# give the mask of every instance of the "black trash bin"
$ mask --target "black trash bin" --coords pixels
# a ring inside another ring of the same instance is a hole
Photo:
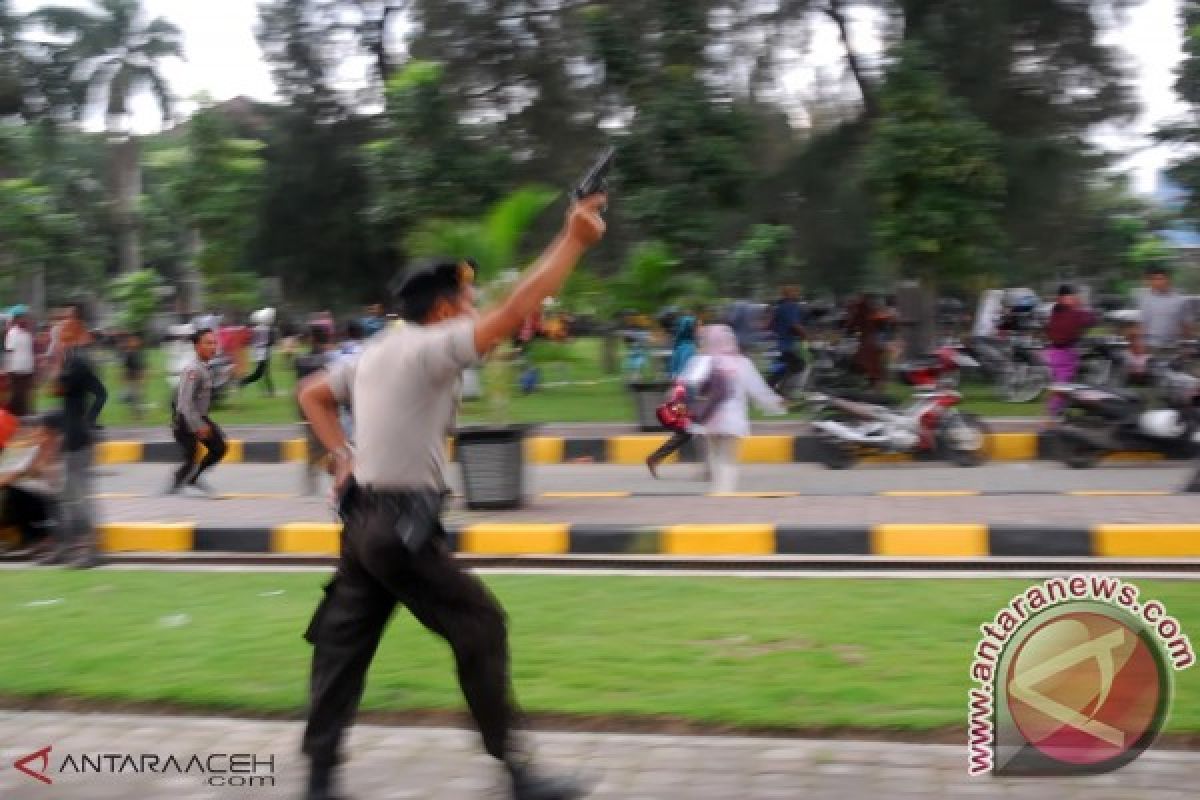
[[[455,438],[455,456],[461,466],[466,504],[470,510],[499,510],[520,508],[524,501],[524,442],[528,429],[526,425],[508,425],[504,426],[475,426],[458,429]]]
[[[656,410],[665,400],[667,391],[673,386],[672,382],[663,380],[631,382],[628,387],[634,398],[639,429],[644,432],[660,432],[664,429],[657,419]]]

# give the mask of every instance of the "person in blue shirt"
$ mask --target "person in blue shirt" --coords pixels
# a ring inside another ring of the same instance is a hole
[[[770,385],[776,390],[804,368],[804,360],[797,350],[798,342],[806,337],[805,323],[808,317],[799,302],[799,289],[794,286],[786,286],[782,288],[780,297],[773,309],[770,322],[770,329],[775,338],[779,356],[777,364],[772,371]]]
[[[678,320],[675,327],[675,334],[669,368],[670,378],[676,378],[681,374],[688,362],[697,353],[696,336],[696,318],[690,315],[683,315]]]

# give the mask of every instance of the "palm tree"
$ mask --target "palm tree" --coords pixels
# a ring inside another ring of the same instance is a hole
[[[25,110],[25,86],[27,71],[27,60],[21,46],[21,35],[25,22],[24,16],[17,13],[12,7],[11,0],[0,0],[0,118],[21,113]]]
[[[59,59],[74,65],[71,77],[74,88],[73,104],[76,117],[81,118],[94,108],[103,105],[112,161],[113,194],[120,239],[120,264],[122,273],[140,269],[137,205],[140,188],[140,168],[137,141],[129,130],[129,101],[134,95],[149,90],[160,105],[164,123],[171,118],[172,98],[168,85],[159,70],[160,62],[166,58],[183,56],[181,31],[162,17],[147,20],[140,0],[94,0],[96,7],[90,10],[49,6],[36,12],[31,16],[53,34],[65,39],[55,46]]]

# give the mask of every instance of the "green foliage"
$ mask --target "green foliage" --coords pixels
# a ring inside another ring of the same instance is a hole
[[[109,299],[118,309],[118,325],[129,331],[144,331],[160,303],[159,289],[163,286],[160,276],[152,270],[144,269],[138,271],[126,273],[110,283],[109,290]]]
[[[507,293],[519,268],[520,246],[525,233],[556,196],[556,192],[537,186],[522,188],[496,203],[479,220],[432,220],[418,227],[406,240],[406,249],[410,257],[417,259],[435,258],[474,259],[479,267],[479,280],[489,283],[487,290],[490,303]],[[483,371],[484,390],[488,420],[497,424],[509,422],[513,385],[516,377],[515,354],[510,346],[502,345],[490,358]]]
[[[86,290],[96,275],[97,259],[86,247],[87,237],[80,219],[63,205],[51,189],[28,178],[0,179],[0,290],[10,294],[18,289],[18,282],[38,271],[42,274],[52,295],[64,295]]]
[[[442,86],[443,69],[437,64],[418,60],[411,62],[391,79],[387,88],[387,103],[379,137],[362,149],[371,183],[371,203],[367,215],[385,237],[397,241],[427,220],[472,216],[500,195],[509,154],[489,143],[483,132],[463,124]]]
[[[1142,274],[1145,270],[1154,267],[1169,267],[1173,265],[1174,257],[1170,249],[1162,239],[1153,235],[1146,235],[1131,246],[1128,252],[1129,263],[1137,270],[1132,277]]]
[[[921,48],[911,44],[902,49],[882,93],[882,116],[877,122],[867,153],[867,168],[877,205],[875,233],[881,251],[901,274],[915,276],[932,285],[955,282],[993,265],[1002,239],[999,221],[1005,190],[1004,174],[997,163],[998,143],[993,134],[950,96]]]
[[[789,244],[794,234],[791,226],[781,225],[758,224],[753,226],[747,236],[725,260],[724,284],[741,296],[745,296],[755,291],[760,291],[773,283],[777,283],[781,273]]]
[[[711,262],[717,234],[747,202],[752,169],[756,127],[752,116],[736,104],[724,102],[688,68],[674,68],[663,73],[654,93],[648,93],[621,144],[621,206],[640,233],[668,244],[693,270]]]
[[[210,307],[244,313],[251,311],[261,305],[261,279],[256,274],[245,271],[237,270],[218,274],[205,274],[204,279],[205,291],[208,298]]]
[[[433,220],[425,223],[412,232],[406,242],[407,252],[414,258],[430,258],[445,257],[457,259],[474,258],[479,266],[479,278],[483,281],[493,280],[504,271],[519,268],[520,245],[524,236],[537,219],[556,198],[556,193],[546,188],[533,186],[519,189],[493,205],[480,220]]]
[[[229,124],[210,107],[198,112],[189,121],[183,146],[160,151],[150,156],[149,163],[164,191],[162,201],[181,218],[199,237],[200,249],[194,255],[201,272],[218,287],[223,279],[246,266],[246,249],[256,226],[256,213],[261,202],[264,144],[258,141],[234,138]]]
[[[665,243],[658,241],[642,242],[633,247],[622,269],[613,284],[621,308],[643,312],[652,312],[660,308],[667,296],[667,285],[680,264]]]

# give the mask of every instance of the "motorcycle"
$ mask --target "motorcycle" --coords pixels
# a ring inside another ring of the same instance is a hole
[[[1050,390],[1065,396],[1066,402],[1056,433],[1058,458],[1067,466],[1078,469],[1093,467],[1105,454],[1125,450],[1149,450],[1166,454],[1190,455],[1200,441],[1200,379],[1183,371],[1178,364],[1158,362],[1148,365],[1153,386],[1149,395],[1130,390],[1077,384],[1055,384]]]
[[[776,351],[771,354],[767,372],[769,384],[776,393],[793,403],[804,402],[808,394],[815,391],[826,391],[855,389],[865,385],[854,364],[854,356],[858,348],[857,340],[852,337],[845,337],[835,341],[811,341],[806,344],[801,366],[797,369],[795,363],[790,363]]]
[[[984,376],[993,382],[999,396],[1007,402],[1016,403],[1032,402],[1042,395],[1051,382],[1052,374],[1042,355],[1042,349],[1031,334],[1021,333],[1002,338],[998,337],[974,337],[965,348],[966,352],[979,363],[979,367]]]
[[[810,423],[820,442],[820,460],[830,469],[847,469],[864,453],[935,453],[960,466],[976,466],[986,461],[987,426],[980,418],[957,408],[962,401],[961,392],[940,385],[915,392],[911,403],[902,409],[851,400],[831,395],[815,395],[809,398],[816,409],[816,418]]]
[[[1131,354],[1130,343],[1125,337],[1117,335],[1108,335],[1100,337],[1087,337],[1081,343],[1080,352],[1079,383],[1092,386],[1117,388],[1127,384]]]
[[[915,388],[927,388],[935,386],[954,388],[960,384],[962,370],[980,368],[979,362],[971,356],[962,345],[948,344],[940,347],[925,357],[897,364],[892,368],[902,383]]]

